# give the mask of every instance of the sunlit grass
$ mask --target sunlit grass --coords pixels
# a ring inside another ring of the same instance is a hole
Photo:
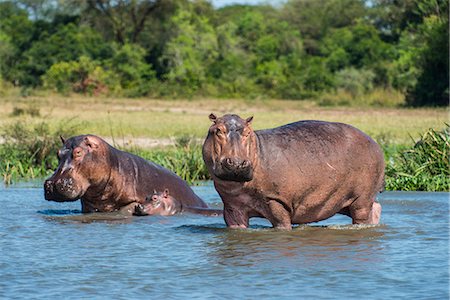
[[[55,128],[62,122],[69,119],[73,119],[81,125],[77,133],[89,133],[99,135],[103,137],[114,137],[118,139],[148,138],[157,139],[165,139],[187,135],[203,139],[210,124],[207,116],[212,112],[220,115],[226,113],[235,113],[245,117],[254,115],[253,128],[258,129],[269,128],[304,119],[315,119],[348,123],[362,130],[377,139],[388,139],[394,143],[405,144],[409,142],[409,136],[418,134],[429,128],[439,129],[448,119],[448,110],[442,108],[436,109],[417,109],[338,107],[321,107],[309,101],[263,100],[219,100],[213,99],[189,100],[117,99],[73,96],[67,98],[59,96],[38,97],[34,96],[26,98],[6,97],[0,100],[0,126],[14,122],[19,118],[27,118],[27,122],[37,122],[44,120],[48,121],[51,128]],[[18,117],[12,115],[14,107],[39,107],[39,117],[24,116]]]

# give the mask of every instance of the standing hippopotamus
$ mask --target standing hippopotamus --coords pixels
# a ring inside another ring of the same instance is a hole
[[[133,213],[135,205],[145,202],[146,196],[152,193],[155,189],[161,190],[170,185],[172,193],[183,205],[202,208],[207,208],[206,204],[200,199],[182,179],[172,172],[156,164],[129,153],[116,149],[97,136],[91,135],[83,135],[73,137],[63,142],[63,146],[58,152],[59,165],[55,173],[44,183],[45,199],[61,202],[70,201],[81,199],[82,212],[110,212],[119,210]]]
[[[184,206],[183,206],[181,202],[169,194],[169,189],[166,189],[162,192],[156,192],[155,190],[153,194],[146,197],[146,203],[135,206],[134,212],[133,214],[138,216],[153,215],[158,215],[167,216],[176,214],[186,212],[201,214],[209,216],[217,216],[222,214],[222,210]]]
[[[384,163],[383,154],[377,143],[364,133],[350,125],[320,121],[302,121],[267,130],[253,131],[251,127],[252,117],[245,120],[236,115],[227,114],[219,118],[212,113],[209,117],[212,123],[203,146],[203,158],[214,181],[214,185],[224,204],[224,218],[227,225],[234,228],[247,228],[251,217],[262,217],[268,219],[275,228],[291,229],[293,224],[301,224],[320,221],[339,213],[350,216],[354,224],[378,224],[381,213],[381,205],[375,201],[376,194],[382,191],[384,184]]]

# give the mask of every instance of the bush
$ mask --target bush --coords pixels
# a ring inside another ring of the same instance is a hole
[[[98,61],[94,61],[83,55],[78,61],[62,62],[57,63],[51,66],[42,79],[46,88],[52,88],[61,93],[66,94],[70,92],[74,92],[92,95],[106,94],[110,87],[114,90],[116,87],[117,77],[112,72],[108,72],[103,69]]]
[[[125,44],[118,50],[116,52],[112,59],[106,64],[108,69],[111,70],[108,74],[114,74],[117,79],[112,81],[119,83],[124,95],[130,97],[137,97],[145,95],[149,92],[152,86],[152,82],[154,81],[156,74],[152,69],[152,66],[146,63],[145,58],[146,51],[140,46],[132,44]],[[108,86],[113,87],[110,82]]]
[[[370,70],[360,69],[356,69],[352,67],[338,71],[335,76],[335,81],[336,87],[342,89],[350,94],[354,97],[361,95],[364,93],[370,92],[373,88],[373,81],[375,77],[374,72]]]
[[[56,152],[61,146],[61,141],[59,137],[61,135],[68,137],[74,135],[77,125],[71,125],[66,122],[54,130],[51,130],[47,122],[41,122],[28,127],[24,121],[17,121],[17,122],[3,128],[2,136],[5,142],[0,147],[0,171],[5,183],[9,184],[14,180],[21,178],[29,178],[44,177],[50,173],[56,168],[57,164]]]
[[[450,191],[450,166],[449,162],[450,144],[450,128],[446,123],[446,127],[443,131],[438,131],[431,129],[424,133],[419,140],[414,146],[390,158],[386,167],[386,188],[390,190],[407,190],[430,191]]]
[[[391,89],[375,88],[371,92],[362,94],[355,97],[347,91],[340,89],[336,91],[323,94],[317,97],[317,104],[320,106],[344,106],[367,107],[400,107],[404,105],[404,95],[400,92],[396,90]]]

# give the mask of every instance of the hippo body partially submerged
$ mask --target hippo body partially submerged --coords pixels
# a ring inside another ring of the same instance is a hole
[[[294,224],[302,224],[320,221],[339,213],[350,216],[354,224],[378,224],[382,208],[375,200],[376,194],[384,188],[384,163],[383,154],[378,144],[361,131],[347,124],[318,121],[302,121],[267,130],[253,131],[250,126],[252,118],[245,120],[236,115],[226,115],[220,118],[212,114],[209,119],[213,122],[203,146],[203,158],[214,181],[214,185],[224,204],[224,218],[229,227],[247,228],[251,217],[262,217],[268,219],[274,227],[288,229]]]
[[[206,208],[207,206],[179,176],[163,167],[132,154],[116,149],[97,136],[91,135],[80,135],[63,142],[63,146],[58,153],[59,164],[57,169],[51,177],[44,182],[45,199],[60,202],[81,200],[82,212],[110,212],[120,210],[132,213],[136,204],[144,203],[147,195],[152,194],[154,190],[163,190],[169,186],[172,194],[184,205],[193,207]]]

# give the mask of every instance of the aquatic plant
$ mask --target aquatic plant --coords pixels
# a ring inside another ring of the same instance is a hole
[[[434,129],[430,129],[423,134],[417,142],[413,139],[413,146],[408,149],[399,152],[388,159],[386,167],[386,189],[390,190],[421,191],[450,191],[450,166],[449,162],[450,146],[450,128],[448,124],[445,124],[445,129],[438,131]]]

